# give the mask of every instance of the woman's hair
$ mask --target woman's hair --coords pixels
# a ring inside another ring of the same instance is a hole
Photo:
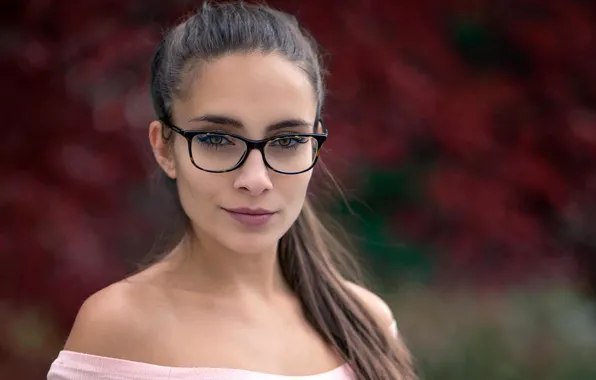
[[[374,380],[415,379],[408,353],[401,340],[392,338],[388,326],[380,326],[377,320],[346,286],[340,264],[350,255],[317,216],[311,202],[307,199],[298,218],[279,242],[279,260],[284,277],[300,301],[308,321],[324,340],[333,346],[354,372],[357,379]],[[151,93],[158,118],[171,122],[173,100],[183,98],[188,90],[189,78],[199,65],[212,61],[227,54],[240,53],[278,53],[301,68],[311,81],[318,103],[317,111],[320,115],[324,97],[324,82],[316,44],[300,26],[294,17],[263,5],[251,5],[240,2],[213,4],[206,2],[197,12],[170,30],[159,44],[151,65]],[[188,228],[188,219],[180,206],[175,182],[160,171],[166,190],[178,205],[177,212],[183,227]],[[182,228],[177,240],[183,236],[186,229]],[[171,134],[161,133],[167,140]]]

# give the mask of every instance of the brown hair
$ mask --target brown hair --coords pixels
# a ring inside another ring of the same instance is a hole
[[[309,322],[328,343],[332,345],[349,365],[358,379],[374,380],[415,379],[409,354],[401,340],[392,338],[388,326],[380,326],[376,319],[345,285],[344,272],[349,253],[315,213],[311,200],[307,199],[298,218],[279,242],[279,259],[284,277],[300,301]],[[151,92],[156,113],[161,120],[172,120],[172,99],[183,97],[185,77],[197,63],[207,62],[226,54],[244,52],[279,53],[302,68],[309,78],[317,97],[319,116],[323,105],[324,95],[324,82],[316,44],[300,26],[294,17],[263,5],[251,5],[240,2],[213,4],[206,2],[198,11],[170,30],[158,46],[151,65]],[[182,227],[188,227],[188,220],[177,200],[176,183],[160,171],[160,176],[177,207]],[[173,240],[175,245],[183,235],[185,228]]]

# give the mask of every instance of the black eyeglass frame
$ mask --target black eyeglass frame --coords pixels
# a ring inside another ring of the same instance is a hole
[[[188,150],[191,163],[197,168],[203,171],[211,173],[224,173],[234,171],[243,165],[252,150],[257,148],[260,152],[266,167],[280,174],[293,175],[301,174],[310,170],[316,165],[321,151],[321,147],[328,137],[328,131],[321,118],[317,118],[317,123],[320,123],[323,133],[301,133],[297,134],[293,133],[273,136],[259,140],[251,140],[239,135],[225,132],[215,131],[192,131],[185,130],[163,119],[159,119],[163,124],[186,139],[188,143]],[[246,150],[236,165],[229,169],[223,170],[210,170],[200,167],[194,160],[192,153],[192,142],[195,137],[200,135],[227,136],[239,139],[246,144]],[[268,142],[291,137],[311,137],[316,139],[318,144],[316,153],[312,163],[308,168],[297,172],[286,172],[278,170],[273,167],[268,163],[264,149]],[[162,135],[165,139],[165,135],[162,129]]]

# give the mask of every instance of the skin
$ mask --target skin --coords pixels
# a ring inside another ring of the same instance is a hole
[[[86,300],[80,310],[64,350],[175,367],[208,367],[235,368],[274,374],[300,376],[322,373],[338,367],[343,361],[321,339],[305,320],[298,301],[284,282],[276,257],[277,242],[297,218],[303,205],[312,172],[295,175],[279,174],[267,169],[258,151],[252,151],[243,166],[229,173],[217,174],[201,171],[190,163],[186,139],[174,133],[174,142],[169,144],[161,139],[161,123],[154,121],[149,126],[149,138],[157,162],[170,177],[177,180],[182,206],[192,222],[193,234],[183,241],[163,260],[144,271],[100,291]],[[240,134],[252,139],[261,139],[280,132],[311,132],[316,112],[316,103],[313,88],[300,68],[277,54],[227,55],[204,66],[190,78],[187,95],[173,104],[174,124],[186,130],[213,128]],[[238,207],[263,208],[277,212],[265,226],[247,227],[237,222],[223,209]],[[384,302],[367,290],[352,284],[347,284],[387,329],[392,321],[391,313]],[[203,114],[214,114],[235,118],[243,124],[242,128],[188,121]],[[303,119],[306,125],[269,132],[266,127],[288,119]]]

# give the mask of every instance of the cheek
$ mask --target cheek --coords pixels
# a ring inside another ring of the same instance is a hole
[[[304,202],[310,181],[311,175],[311,171],[300,175],[281,177],[277,189],[286,204],[297,216],[301,209]]]
[[[204,209],[204,205],[209,197],[209,191],[201,186],[198,185],[202,182],[206,182],[200,180],[201,175],[183,170],[179,170],[177,182],[178,184],[178,188],[181,204],[189,217],[194,220],[197,214],[197,210]]]
[[[181,203],[188,216],[197,223],[197,219],[204,218],[210,211],[211,207],[210,205],[214,203],[214,199],[221,190],[224,185],[219,183],[223,179],[214,174],[205,172],[195,167],[190,161],[185,145],[184,149],[178,150],[176,157],[176,169],[178,189]]]

